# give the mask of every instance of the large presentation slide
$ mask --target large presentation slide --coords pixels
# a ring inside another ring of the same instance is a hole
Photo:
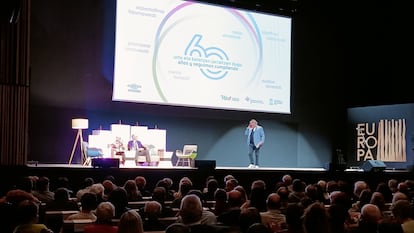
[[[290,113],[291,73],[291,18],[286,17],[190,1],[168,0],[118,0],[116,14],[116,34],[114,70],[113,100],[168,105],[274,113]]]

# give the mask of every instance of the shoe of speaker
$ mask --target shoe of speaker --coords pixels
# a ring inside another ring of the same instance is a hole
[[[255,165],[251,164],[247,167],[250,168],[255,168]]]
[[[259,166],[257,165],[255,165],[255,168],[259,168]]]

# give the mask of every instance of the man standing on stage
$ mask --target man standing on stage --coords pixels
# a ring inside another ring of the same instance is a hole
[[[258,123],[255,119],[251,119],[248,126],[246,127],[245,134],[247,136],[248,154],[250,162],[250,164],[247,168],[259,168],[259,159],[260,149],[262,146],[265,140],[265,135],[264,130],[262,126],[258,125]],[[255,155],[255,160],[253,157],[253,152]]]

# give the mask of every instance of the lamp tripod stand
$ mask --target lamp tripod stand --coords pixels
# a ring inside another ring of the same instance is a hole
[[[80,148],[82,163],[82,165],[84,160],[85,162],[85,156],[84,152],[83,143],[82,129],[78,129],[78,131],[73,147],[70,157],[68,165],[69,164],[71,164],[76,148],[78,141],[80,141],[79,144],[80,144]]]
[[[78,130],[74,143],[71,154],[69,160],[68,164],[71,164],[73,159],[74,154],[78,143],[79,141],[80,146],[81,160],[81,164],[84,164],[85,160],[86,162],[86,157],[84,149],[85,149],[83,143],[82,129],[87,129],[88,127],[88,120],[86,119],[72,119],[72,128]]]

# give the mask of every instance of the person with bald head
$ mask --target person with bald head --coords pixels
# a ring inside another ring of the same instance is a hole
[[[365,204],[361,209],[360,220],[359,218],[358,226],[352,231],[350,232],[355,233],[377,233],[377,231],[378,227],[382,220],[382,215],[380,210],[377,205],[371,204]]]
[[[273,231],[275,228],[280,230],[285,229],[287,228],[285,215],[281,213],[280,206],[281,208],[281,200],[280,196],[276,193],[272,193],[268,195],[266,202],[267,211],[265,212],[260,212],[261,219],[261,223],[270,228],[272,227]]]

